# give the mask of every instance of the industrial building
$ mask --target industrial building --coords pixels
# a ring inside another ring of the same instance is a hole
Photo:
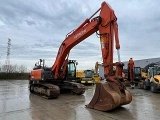
[[[160,57],[156,58],[152,58],[146,59],[137,60],[134,60],[134,57],[133,59],[134,61],[135,67],[139,67],[143,68],[147,65],[151,63],[160,63]],[[124,61],[126,62],[122,62],[124,63],[124,67],[122,68],[127,69],[128,61]]]
[[[135,67],[139,67],[143,68],[147,65],[151,63],[160,63],[160,57],[156,58],[151,58],[138,60],[134,60]],[[103,80],[104,78],[104,70],[103,66],[99,66],[99,75]],[[123,62],[124,64],[124,65],[123,69],[127,69],[128,61]]]

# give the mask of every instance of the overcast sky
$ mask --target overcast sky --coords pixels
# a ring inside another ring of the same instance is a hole
[[[99,8],[104,0],[0,0],[0,64],[4,64],[6,59],[7,51],[7,46],[8,38],[11,38],[10,59],[11,64],[26,65],[29,71],[40,58],[45,59],[47,66],[51,66],[54,62],[59,47],[65,38],[66,34],[75,29],[87,18],[88,18]],[[106,0],[114,10],[116,15],[118,19],[119,35],[121,50],[120,48],[121,61],[128,61],[131,56],[135,60],[151,58],[160,57],[160,14],[160,0]],[[94,34],[73,48],[70,53],[70,59],[75,59],[79,62],[78,69],[89,69],[94,67],[96,61],[102,62],[99,38],[96,37],[96,34]],[[117,61],[117,56],[115,53],[114,57],[114,61]]]

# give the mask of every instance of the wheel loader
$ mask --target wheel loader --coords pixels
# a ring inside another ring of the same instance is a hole
[[[147,75],[147,78],[140,83],[139,82],[140,85],[138,86],[142,86],[140,87],[146,90],[149,90],[150,88],[151,92],[160,92],[160,66],[156,66],[154,67],[149,67]]]

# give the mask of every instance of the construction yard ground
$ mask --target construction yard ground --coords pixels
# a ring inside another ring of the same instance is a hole
[[[132,102],[129,104],[108,112],[97,111],[97,110],[86,108],[85,105],[89,103],[93,96],[95,88],[95,85],[91,86],[86,86],[86,92],[82,95],[79,96],[70,94],[62,94],[56,99],[51,99],[49,100],[41,97],[34,94],[30,94],[29,90],[28,89],[28,80],[1,80],[0,83],[0,120],[159,120],[160,118],[160,93],[153,93],[149,91],[140,89],[137,88],[133,89],[128,88],[132,94],[133,98]]]

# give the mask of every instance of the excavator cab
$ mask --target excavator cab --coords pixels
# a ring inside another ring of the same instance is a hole
[[[95,73],[91,70],[86,70],[84,71],[85,75],[85,78],[92,78],[94,74]]]
[[[136,79],[140,77],[141,77],[141,67],[134,67],[134,79]]]
[[[141,67],[134,67],[133,70],[133,82],[135,85],[136,87],[142,78],[141,71],[142,71]],[[127,85],[128,87],[131,83],[130,70],[130,69],[128,69],[127,74],[127,78],[126,87]],[[129,85],[128,85],[128,84],[129,84]]]
[[[79,63],[75,61],[77,60],[69,60],[68,63],[66,71],[67,70],[66,74],[67,72],[66,77],[67,82],[68,81],[80,83],[81,82],[81,78],[77,77],[76,76],[76,68],[78,64]]]
[[[69,60],[67,68],[67,74],[68,72],[67,77],[69,79],[71,79],[74,78],[72,79],[76,78],[76,61],[74,60]]]
[[[84,77],[82,79],[81,83],[86,84],[92,84],[93,86],[94,82],[93,75],[94,75],[94,71],[92,70],[86,69],[88,70],[84,70]]]
[[[134,67],[134,82],[136,86],[137,86],[140,81],[142,78],[141,72],[141,70],[142,72],[141,67]]]

